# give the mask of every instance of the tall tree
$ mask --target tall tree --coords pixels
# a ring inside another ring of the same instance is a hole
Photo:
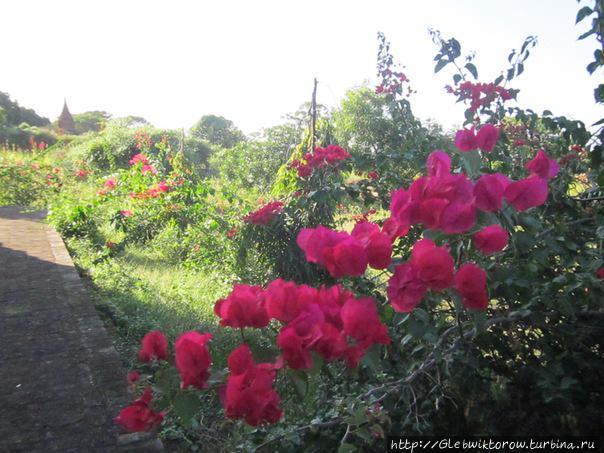
[[[212,144],[225,148],[231,148],[238,143],[245,140],[244,134],[229,120],[221,116],[211,115],[204,115],[199,121],[192,126],[190,133],[193,136],[204,140]]]

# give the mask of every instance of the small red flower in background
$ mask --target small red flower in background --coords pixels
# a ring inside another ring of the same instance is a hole
[[[196,331],[191,331],[183,334],[175,341],[175,362],[181,377],[181,388],[184,389],[191,386],[201,389],[207,388],[207,381],[210,375],[209,370],[212,363],[212,359],[208,349],[207,344],[213,336],[209,333],[205,334],[201,334]]]
[[[53,173],[57,174],[61,173],[61,169],[59,167],[55,167],[52,169]]]
[[[448,90],[449,92],[458,96],[460,101],[468,99],[470,100],[470,111],[476,111],[481,107],[487,107],[499,97],[503,101],[512,99],[512,94],[504,88],[493,83],[474,83],[467,81],[460,84],[456,90]]]
[[[157,171],[152,165],[148,164],[144,164],[141,169],[142,174],[145,174],[150,173],[153,175],[157,175],[158,172]]]
[[[87,177],[88,173],[86,170],[81,169],[81,170],[76,171],[75,176],[80,179],[83,179]]]
[[[42,150],[46,149],[47,145],[44,141],[41,141],[38,145],[38,149],[41,150]]]
[[[115,248],[116,244],[115,243],[111,241],[107,241],[105,244],[106,247],[110,249],[111,249]]]
[[[37,170],[40,168],[39,164],[35,163],[32,163],[31,166],[32,169]]]
[[[334,167],[341,161],[349,158],[350,154],[341,147],[337,145],[329,145],[325,148],[315,148],[313,152],[304,154],[303,162],[296,159],[290,164],[290,168],[297,168],[298,177],[305,178],[311,175],[315,168],[323,168],[327,166]]]
[[[138,371],[134,370],[132,370],[128,372],[127,376],[127,380],[128,384],[132,384],[136,382],[140,379],[140,375]]]
[[[598,269],[596,273],[599,279],[604,279],[604,267],[602,267]]]
[[[99,196],[103,196],[106,195],[107,191],[103,189],[101,189],[97,191],[97,195]]]
[[[372,171],[367,174],[368,178],[372,180],[375,180],[379,178],[379,175],[377,171]]]
[[[142,154],[138,153],[140,154],[136,154],[130,159],[129,163],[130,165],[134,165],[140,162],[144,164],[144,165],[148,165],[149,163],[148,157],[146,155]]]
[[[277,215],[282,212],[284,204],[279,201],[275,201],[267,204],[263,206],[257,210],[249,214],[243,218],[244,222],[256,225],[268,225],[273,218]]]
[[[108,189],[108,190],[112,190],[116,188],[117,186],[117,181],[113,179],[107,179],[104,183],[104,187]]]
[[[165,415],[165,412],[154,412],[149,406],[153,397],[151,388],[147,387],[144,391],[143,395],[128,407],[124,408],[114,420],[118,424],[130,432],[141,432],[150,431],[161,423]]]
[[[139,360],[143,362],[150,362],[154,359],[161,360],[167,360],[167,341],[164,335],[161,331],[155,330],[147,333],[143,338],[141,344],[142,345],[138,355]]]
[[[513,146],[517,147],[526,145],[527,144],[525,140],[521,139],[518,139],[513,142]]]
[[[226,233],[227,237],[231,238],[235,236],[237,232],[237,229],[235,228],[233,228]]]
[[[121,210],[120,213],[121,216],[124,217],[131,217],[133,214],[134,213],[130,210]]]

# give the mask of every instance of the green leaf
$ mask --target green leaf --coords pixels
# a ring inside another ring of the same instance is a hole
[[[592,29],[586,32],[579,36],[578,40],[582,40],[595,33],[596,30],[592,28]]]
[[[288,370],[287,374],[290,379],[294,385],[294,388],[298,396],[302,399],[305,397],[307,391],[308,385],[308,376],[305,372],[298,370]]]
[[[498,85],[503,81],[504,77],[505,76],[501,75],[497,77],[494,82],[496,86],[497,85]]]
[[[593,11],[590,7],[586,6],[585,6],[578,11],[576,18],[576,24],[582,21],[584,18],[593,13]]]
[[[367,417],[366,414],[366,409],[365,407],[361,405],[361,407],[357,408],[354,413],[349,417],[346,419],[346,423],[353,425],[359,425],[366,421]]]
[[[479,157],[478,151],[472,151],[470,152],[460,152],[461,158],[466,171],[471,178],[476,175],[480,168],[481,162],[480,155]]]
[[[173,401],[173,407],[176,414],[185,426],[190,426],[192,419],[200,409],[201,406],[198,397],[192,393],[187,392],[185,393],[181,393],[176,396]]]
[[[593,74],[598,67],[599,66],[597,62],[595,61],[590,63],[589,63],[586,68],[587,71],[591,74]]]
[[[381,347],[374,344],[365,354],[361,360],[361,364],[366,366],[372,370],[376,371],[380,369],[380,363]]]
[[[597,103],[603,103],[604,101],[604,84],[600,84],[594,91],[594,97]]]
[[[357,451],[357,447],[354,445],[346,443],[340,445],[337,451],[339,453],[353,453]]]
[[[437,73],[449,63],[449,61],[442,59],[440,60],[439,60],[435,67],[434,72]]]
[[[467,63],[465,66],[466,69],[471,73],[475,80],[477,80],[478,77],[477,70],[474,64],[470,63]]]

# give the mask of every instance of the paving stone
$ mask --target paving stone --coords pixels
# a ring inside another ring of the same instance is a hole
[[[54,230],[43,223],[44,213],[24,213],[14,207],[0,207],[0,346],[0,452],[150,452],[163,451],[163,446],[154,434],[124,435],[113,422],[113,418],[132,399],[126,392],[125,369],[87,293],[60,237]]]

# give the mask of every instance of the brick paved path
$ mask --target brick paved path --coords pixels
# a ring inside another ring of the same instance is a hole
[[[161,450],[161,442],[149,435],[122,435],[111,420],[132,397],[126,394],[125,371],[104,327],[88,297],[61,239],[55,231],[41,222],[43,214],[21,214],[17,208],[0,208],[0,452],[99,452],[128,451],[152,452]]]

